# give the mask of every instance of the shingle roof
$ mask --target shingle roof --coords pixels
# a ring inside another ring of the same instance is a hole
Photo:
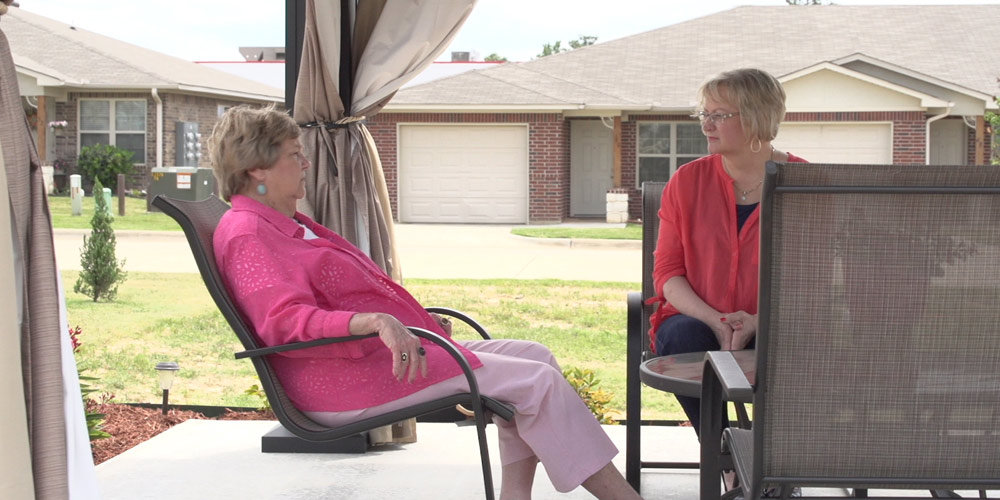
[[[760,67],[779,77],[825,61],[833,61],[858,53],[982,94],[998,95],[1000,70],[1000,30],[989,28],[1000,23],[1000,5],[902,6],[823,6],[740,7],[640,34],[526,62],[511,64],[448,78],[402,90],[391,100],[392,107],[427,104],[510,104],[617,105],[627,108],[639,105],[661,109],[691,109],[697,87],[708,78],[724,70],[745,67]]]
[[[284,100],[283,90],[104,36],[96,33],[74,27],[13,7],[4,17],[0,27],[9,39],[15,64],[18,68],[60,80],[66,87],[98,89],[168,88],[273,101]]]

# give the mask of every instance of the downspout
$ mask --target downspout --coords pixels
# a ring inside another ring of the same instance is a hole
[[[927,119],[925,131],[925,165],[930,165],[930,155],[931,133],[931,123],[949,115],[951,108],[956,104],[953,102],[948,102],[947,109],[942,113],[934,116]]]
[[[156,167],[163,167],[163,129],[162,125],[163,121],[163,104],[158,94],[158,90],[155,87],[151,89],[151,94],[153,99],[156,104],[156,120],[155,124],[156,128]]]

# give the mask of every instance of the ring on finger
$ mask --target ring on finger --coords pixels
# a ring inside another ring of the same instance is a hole
[[[405,353],[401,353],[400,358],[402,362],[407,362],[408,360],[408,354],[404,352]]]
[[[423,346],[419,347],[418,348],[417,352],[418,354],[418,355],[422,356],[426,355],[426,351]]]

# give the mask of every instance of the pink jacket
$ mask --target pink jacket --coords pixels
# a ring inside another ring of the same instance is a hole
[[[232,208],[223,217],[214,235],[214,249],[218,267],[233,298],[262,343],[268,346],[323,338],[349,335],[349,323],[354,314],[361,312],[381,312],[391,314],[405,325],[419,327],[444,335],[443,331],[417,301],[358,249],[336,234],[298,212],[294,220],[250,198],[236,195],[232,197]],[[304,411],[347,411],[376,406],[408,395],[435,383],[461,374],[461,370],[448,353],[426,340],[422,341],[427,352],[428,375],[409,383],[397,381],[391,371],[391,353],[377,337],[363,340],[287,352],[271,356],[272,365],[295,406]],[[475,369],[482,363],[466,349],[458,347]],[[320,238],[303,240],[304,230],[296,220],[310,228]]]

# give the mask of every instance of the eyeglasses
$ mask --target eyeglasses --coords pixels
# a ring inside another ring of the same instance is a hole
[[[718,112],[709,114],[704,112],[705,111],[700,111],[695,115],[703,125],[706,123],[714,124],[723,122],[727,119],[740,114],[739,112],[725,113],[718,113]]]

